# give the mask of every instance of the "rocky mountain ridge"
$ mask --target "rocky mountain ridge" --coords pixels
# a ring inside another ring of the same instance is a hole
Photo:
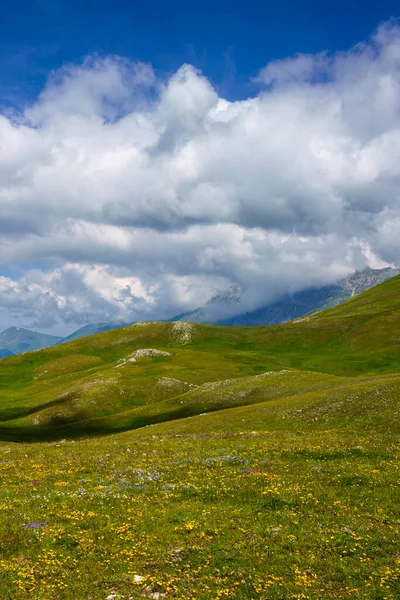
[[[340,304],[354,296],[375,286],[399,274],[400,270],[392,268],[374,269],[368,267],[365,269],[357,272],[335,284],[323,286],[286,294],[275,302],[267,304],[253,311],[246,311],[240,312],[240,295],[236,294],[233,299],[230,291],[225,298],[222,294],[210,300],[206,305],[188,313],[178,315],[170,320],[178,320],[232,326],[254,326],[273,325],[287,322]],[[220,308],[224,304],[232,308],[233,303],[238,310],[235,315],[225,318],[214,318],[216,303]]]

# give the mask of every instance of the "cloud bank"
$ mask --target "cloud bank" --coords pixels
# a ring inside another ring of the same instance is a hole
[[[367,264],[400,264],[400,27],[392,22],[380,26],[371,39],[344,53],[301,55],[268,63],[253,82],[256,92],[245,101],[230,101],[220,98],[208,79],[191,65],[184,65],[166,80],[158,78],[149,64],[133,63],[119,57],[89,57],[80,65],[68,65],[52,75],[36,103],[20,115],[0,114],[0,274],[0,307],[40,327],[52,327],[59,323],[78,325],[90,321],[160,319],[191,309],[232,288],[241,290],[240,311],[257,308],[285,292],[332,282]]]

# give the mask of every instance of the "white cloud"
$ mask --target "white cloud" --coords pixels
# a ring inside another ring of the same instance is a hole
[[[260,83],[268,85],[273,84],[295,82],[303,82],[310,81],[318,77],[321,73],[326,72],[329,64],[326,53],[322,52],[315,55],[305,54],[298,54],[293,58],[288,58],[272,61],[263,68],[255,80],[256,83]]]
[[[400,30],[394,22],[381,26],[369,42],[338,54],[301,55],[269,63],[257,76],[261,91],[244,101],[229,102],[219,96],[205,76],[187,64],[165,81],[158,80],[150,66],[115,57],[89,57],[79,66],[70,65],[53,74],[36,103],[15,119],[0,114],[0,263],[20,270],[20,276],[1,278],[0,307],[40,324],[75,323],[105,319],[163,318],[199,305],[213,295],[232,287],[242,290],[241,310],[255,308],[284,292],[333,281],[366,264],[398,263],[400,244],[400,190],[398,168],[400,157]]]

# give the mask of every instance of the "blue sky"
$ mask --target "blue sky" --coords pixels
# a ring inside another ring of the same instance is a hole
[[[397,3],[385,0],[327,3],[311,0],[300,2],[133,2],[93,0],[6,0],[0,4],[0,329],[15,324],[64,335],[90,322],[157,320],[195,309],[217,295],[234,294],[240,302],[216,306],[216,318],[259,308],[287,293],[332,283],[364,267],[400,266],[400,27]]]
[[[245,1],[207,0],[192,2],[177,0],[162,1],[88,0],[5,0],[0,3],[0,104],[18,106],[32,100],[42,88],[50,70],[59,68],[65,62],[78,62],[87,54],[97,53],[101,55],[116,54],[138,61],[150,62],[158,72],[167,74],[174,71],[183,63],[187,62],[201,69],[217,88],[220,94],[230,99],[243,98],[253,92],[249,81],[268,61],[300,53],[345,50],[369,36],[379,23],[400,14],[399,3],[392,0],[358,0],[327,2],[316,0]]]

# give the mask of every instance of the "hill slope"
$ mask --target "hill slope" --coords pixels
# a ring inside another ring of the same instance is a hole
[[[0,435],[4,438],[35,438],[110,432],[232,407],[298,398],[314,392],[323,395],[325,389],[346,393],[365,384],[368,390],[378,390],[383,386],[397,386],[397,381],[383,377],[400,370],[400,275],[337,307],[284,325],[269,327],[227,327],[181,323],[144,323],[109,331],[36,352],[3,359],[0,365],[1,388],[0,397]]]

